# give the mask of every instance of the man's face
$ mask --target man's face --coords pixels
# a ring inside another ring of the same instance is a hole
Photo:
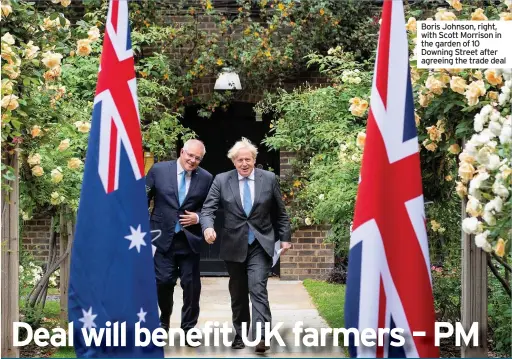
[[[236,168],[238,172],[241,176],[246,177],[250,175],[254,168],[255,162],[255,158],[254,160],[252,153],[248,149],[242,148],[244,149],[239,150],[238,155],[233,161]]]
[[[180,163],[184,170],[188,171],[192,171],[196,169],[199,165],[202,159],[203,155],[203,149],[202,145],[198,144],[190,144],[187,149],[182,148],[180,154]]]

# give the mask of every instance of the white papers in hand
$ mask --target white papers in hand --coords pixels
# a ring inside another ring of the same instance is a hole
[[[279,259],[280,255],[282,251],[281,246],[281,241],[279,240],[275,242],[274,254],[273,258],[273,262],[272,267],[274,267]]]

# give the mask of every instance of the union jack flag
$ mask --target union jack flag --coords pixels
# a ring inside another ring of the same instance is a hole
[[[382,344],[373,346],[355,345],[354,336],[350,338],[349,352],[352,357],[437,357],[440,353],[434,345],[434,328],[435,318],[430,271],[430,262],[426,230],[418,142],[414,118],[414,108],[409,69],[407,39],[402,1],[386,0],[383,5],[382,17],[367,126],[367,134],[362,163],[361,176],[356,202],[350,245],[345,312],[345,328],[357,328],[361,332],[367,328],[403,329],[404,346],[398,347],[390,345],[393,338],[387,336]]]
[[[136,346],[136,324],[152,333],[159,325],[156,286],[145,187],[141,132],[137,100],[134,61],[131,47],[128,11],[128,0],[110,0],[93,112],[91,129],[88,145],[74,242],[72,247],[68,306],[69,320],[74,326],[74,344],[77,357],[163,357],[163,349],[152,344]],[[87,343],[85,337],[103,330],[103,335],[97,342]],[[143,334],[139,340],[147,340]]]

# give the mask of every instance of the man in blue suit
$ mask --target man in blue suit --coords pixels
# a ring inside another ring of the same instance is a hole
[[[154,205],[150,219],[151,230],[160,230],[161,234],[153,243],[156,247],[154,258],[157,286],[158,302],[161,311],[160,320],[160,326],[168,331],[173,305],[173,291],[179,276],[183,291],[183,304],[181,320],[181,328],[186,332],[194,327],[198,321],[201,285],[199,268],[201,244],[204,239],[199,221],[199,215],[211,185],[213,176],[207,171],[198,166],[205,153],[205,147],[201,141],[193,139],[187,141],[184,145],[177,160],[157,163],[151,168],[146,177],[146,188],[148,195],[148,203],[154,198]]]

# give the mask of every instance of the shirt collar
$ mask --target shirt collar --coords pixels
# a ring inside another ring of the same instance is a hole
[[[182,167],[179,161],[180,160],[176,160],[177,166],[177,174],[180,175],[181,175],[183,171],[185,171]],[[189,175],[188,171],[186,175]]]
[[[248,177],[250,180],[254,180],[255,175],[255,171],[253,168],[253,171],[251,173]],[[241,176],[237,171],[238,177],[238,179],[239,181],[244,179],[246,177]]]

